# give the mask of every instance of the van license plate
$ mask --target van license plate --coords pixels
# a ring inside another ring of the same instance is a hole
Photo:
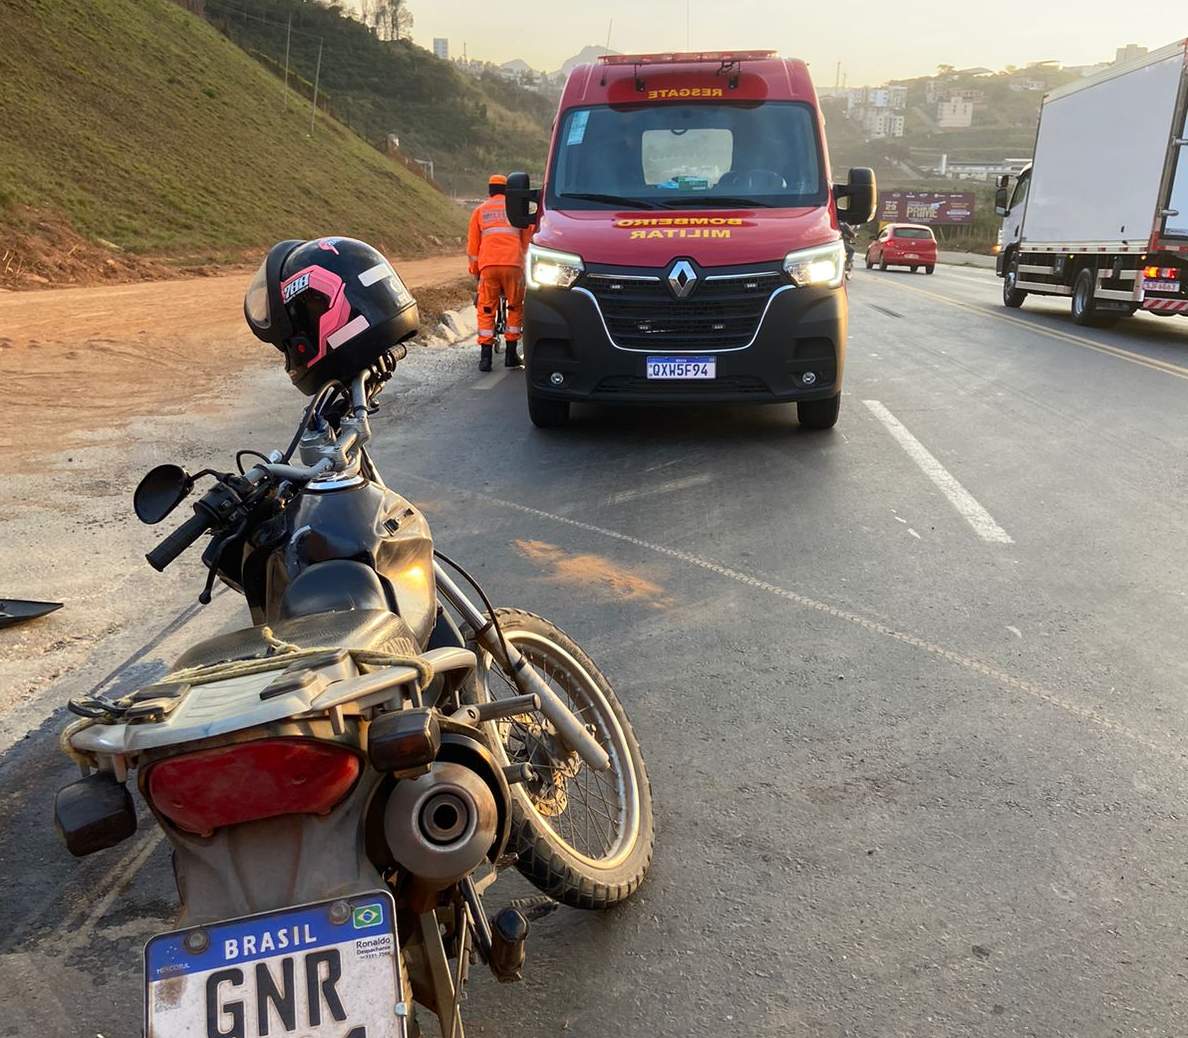
[[[152,938],[145,947],[146,1033],[154,1038],[204,1038],[208,1035],[280,1038],[404,1038],[403,1022],[395,1008],[405,1000],[400,988],[393,898],[383,891],[162,934]]]
[[[716,379],[716,358],[709,356],[648,356],[646,364],[646,376],[650,380]]]

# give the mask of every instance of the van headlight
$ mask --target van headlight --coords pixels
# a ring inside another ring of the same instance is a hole
[[[845,265],[845,249],[844,244],[840,239],[827,245],[789,253],[784,259],[784,270],[797,287],[817,286],[835,288],[839,287],[843,282]]]
[[[584,264],[580,256],[544,248],[536,245],[530,245],[527,258],[527,283],[529,288],[536,289],[544,287],[570,288],[584,272]]]

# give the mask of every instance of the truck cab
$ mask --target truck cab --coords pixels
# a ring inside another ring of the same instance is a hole
[[[844,367],[847,313],[841,221],[862,224],[873,218],[876,190],[871,170],[853,169],[845,186],[831,183],[821,111],[805,64],[767,51],[610,56],[572,71],[561,101],[543,186],[534,190],[522,173],[510,176],[506,200],[512,224],[536,229],[527,259],[525,350],[529,415],[537,426],[562,426],[574,401],[685,404],[796,401],[801,424],[827,429],[837,422]]]

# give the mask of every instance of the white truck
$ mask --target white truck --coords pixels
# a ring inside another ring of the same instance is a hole
[[[1010,177],[999,180],[996,207],[1003,220],[997,266],[1006,307],[1018,308],[1029,294],[1071,297],[1072,318],[1079,324],[1106,324],[1142,309],[1160,315],[1188,315],[1188,39],[1050,92],[1042,102],[1033,164],[1018,177],[1011,192]]]

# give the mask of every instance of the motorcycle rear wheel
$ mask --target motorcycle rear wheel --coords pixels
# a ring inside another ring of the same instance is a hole
[[[641,751],[629,721],[609,682],[579,645],[551,622],[521,609],[496,610],[506,641],[515,645],[574,712],[588,724],[612,760],[610,770],[596,773],[572,753],[558,760],[553,735],[543,715],[536,713],[488,724],[492,746],[502,764],[528,763],[537,779],[512,786],[512,833],[508,848],[517,854],[517,867],[532,884],[553,899],[576,909],[605,909],[626,900],[639,888],[650,866],[655,841],[650,783]],[[502,664],[481,649],[477,695],[484,699],[507,699],[520,693]]]

